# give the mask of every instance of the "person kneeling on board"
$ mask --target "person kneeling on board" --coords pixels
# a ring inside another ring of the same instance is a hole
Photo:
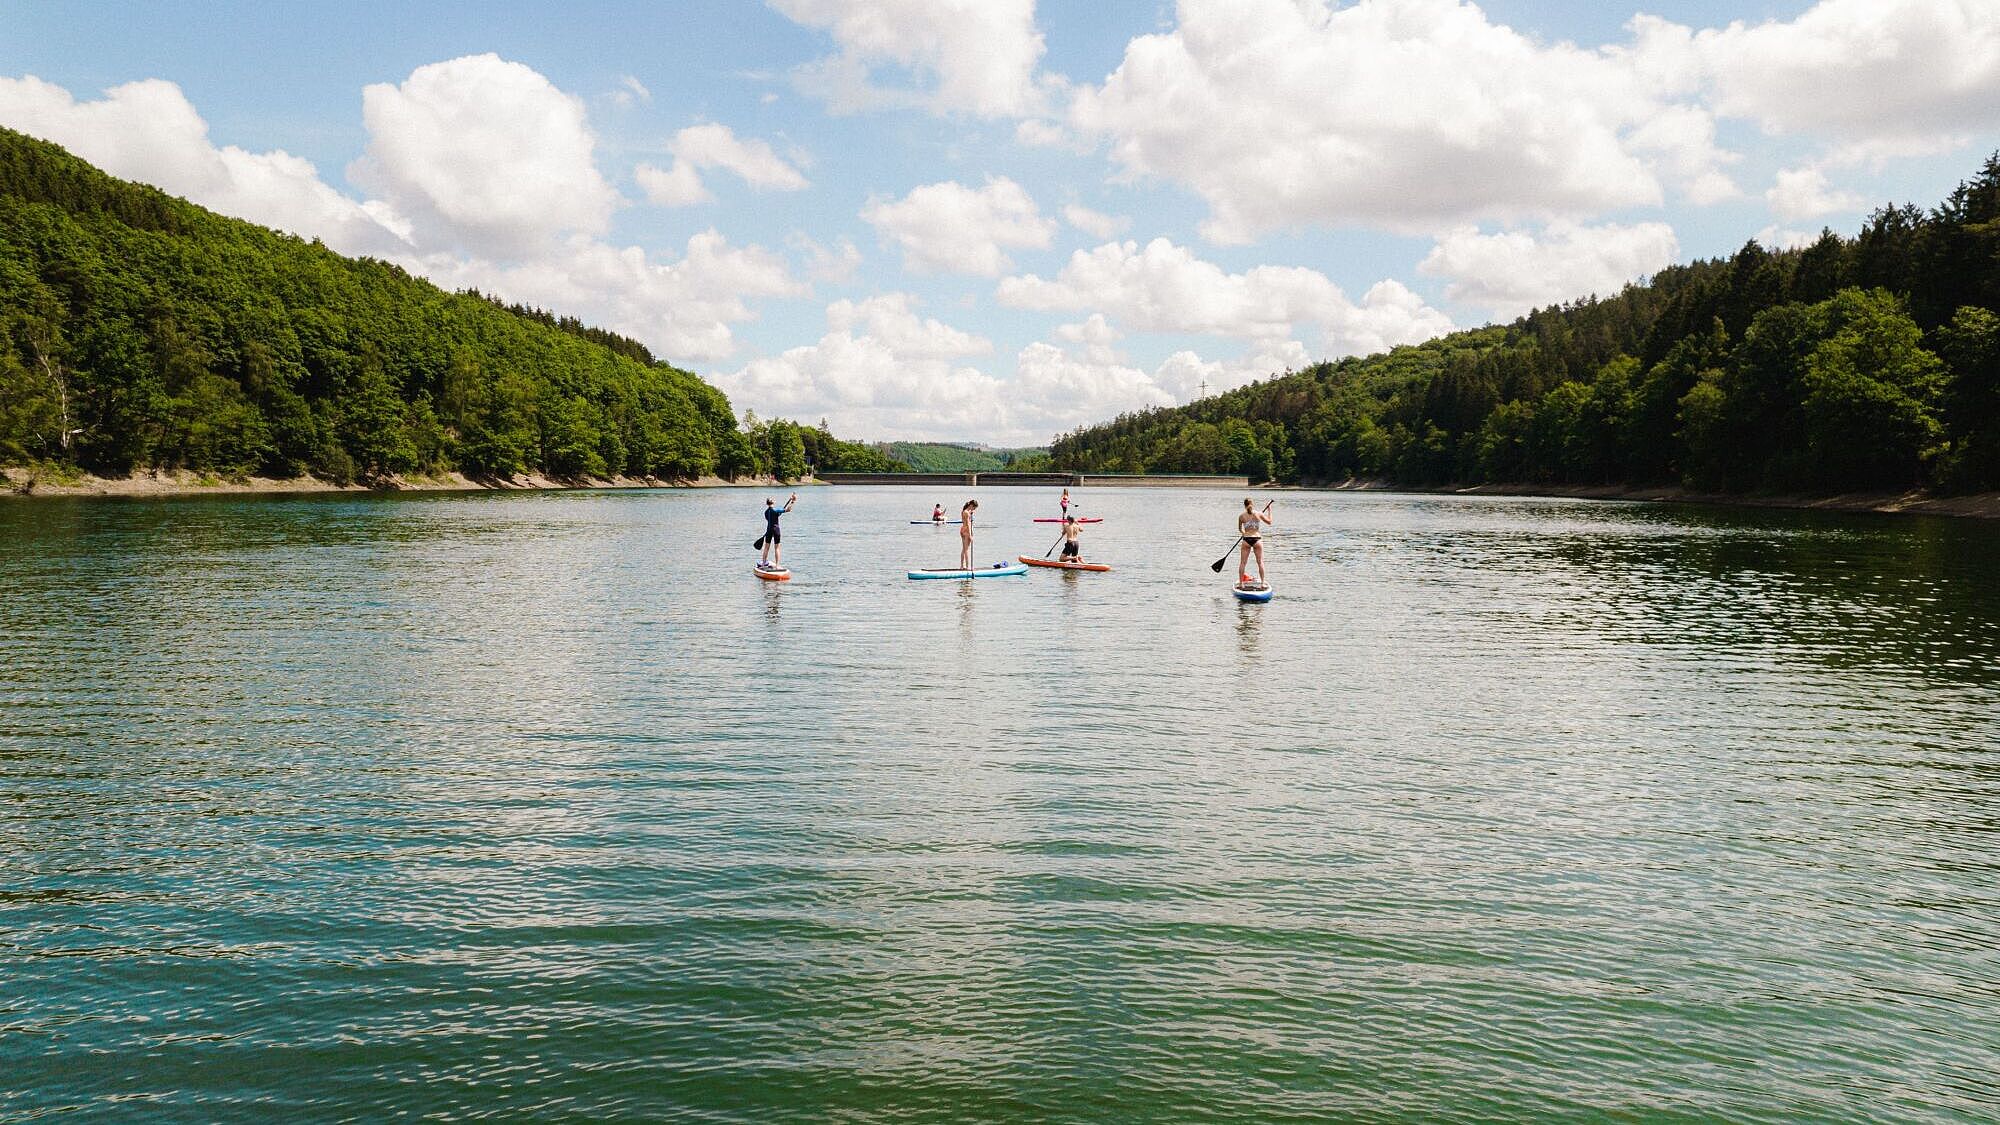
[[[761,541],[762,555],[759,566],[771,569],[782,569],[781,548],[780,517],[792,509],[798,497],[795,493],[790,495],[783,508],[779,508],[767,497],[764,515],[767,525],[767,530]]]

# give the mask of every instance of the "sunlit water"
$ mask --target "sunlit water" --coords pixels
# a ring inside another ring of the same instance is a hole
[[[1285,493],[1269,548],[1275,602],[1239,606],[1207,566],[1231,543],[1235,493],[1090,491],[1087,549],[1115,572],[916,584],[905,569],[956,563],[957,532],[908,525],[958,492],[819,488],[786,520],[789,585],[751,576],[762,494],[741,490],[0,504],[0,1119],[191,1121],[449,1119],[1237,1120],[1586,1118],[1992,1120],[2000,1029],[2000,529],[1983,523],[1522,500]],[[1050,547],[1047,492],[982,490],[981,563]]]

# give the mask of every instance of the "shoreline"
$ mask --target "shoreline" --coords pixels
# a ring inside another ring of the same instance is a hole
[[[455,472],[434,477],[392,478],[386,483],[340,485],[311,476],[283,479],[252,476],[225,478],[185,471],[142,473],[124,478],[105,478],[86,473],[51,475],[31,468],[0,466],[0,499],[101,497],[160,498],[219,495],[393,494],[411,492],[497,492],[581,490],[794,487],[766,478],[742,478],[734,482],[709,476],[690,481],[621,477],[563,480],[526,473],[508,480],[472,478]],[[794,484],[817,485],[818,481],[808,478]]]
[[[1428,488],[1396,485],[1376,480],[1352,480],[1343,482],[1293,486],[1260,486],[1315,491],[1397,492],[1415,495],[1536,497],[1689,504],[1707,506],[1935,516],[1978,519],[2000,519],[2000,491],[1939,497],[1923,490],[1845,493],[1830,496],[1708,493],[1677,486],[1630,487],[1617,485],[1573,486],[1516,483]]]

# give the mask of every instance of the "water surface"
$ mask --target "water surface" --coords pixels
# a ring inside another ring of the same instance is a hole
[[[1243,607],[1206,566],[1229,545],[1236,494],[1092,489],[1086,549],[1115,572],[912,584],[903,570],[956,562],[956,530],[909,526],[955,492],[809,489],[787,522],[788,585],[751,577],[762,494],[732,490],[0,504],[0,1120],[444,1120],[1232,1120],[1581,1118],[1993,1120],[2000,1024],[2000,530],[1987,523],[1493,498],[1285,493],[1269,550],[1276,601]],[[982,489],[981,562],[1044,552],[1052,493]]]

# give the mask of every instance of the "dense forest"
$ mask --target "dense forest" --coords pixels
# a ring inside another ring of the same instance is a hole
[[[53,145],[0,128],[0,464],[40,463],[120,476],[142,469],[186,469],[227,475],[318,476],[339,482],[456,471],[498,479],[532,471],[561,479],[625,476],[680,480],[765,474],[796,479],[811,468],[885,471],[902,467],[874,449],[783,420],[739,427],[725,395],[688,372],[658,361],[638,342],[535,309],[503,305],[475,292],[450,294],[381,260],[344,258],[319,245],[209,212],[156,190],[111,178]]]
[[[930,442],[889,442],[877,444],[875,448],[891,459],[899,461],[920,472],[1036,471],[1047,466],[1047,450],[1031,448],[1008,449],[976,448],[958,444]]]
[[[1105,472],[1245,472],[1257,479],[1319,483],[1364,478],[1424,486],[1458,483],[1681,484],[1713,492],[1830,492],[1928,487],[1949,493],[2000,488],[2000,155],[1935,209],[1899,206],[1878,210],[1853,239],[1826,232],[1802,249],[1774,252],[1752,241],[1731,257],[1670,268],[1613,296],[1538,310],[1510,324],[1459,333],[1382,355],[1326,363],[1183,406],[1128,415],[1060,437],[1051,450],[1058,468]]]

